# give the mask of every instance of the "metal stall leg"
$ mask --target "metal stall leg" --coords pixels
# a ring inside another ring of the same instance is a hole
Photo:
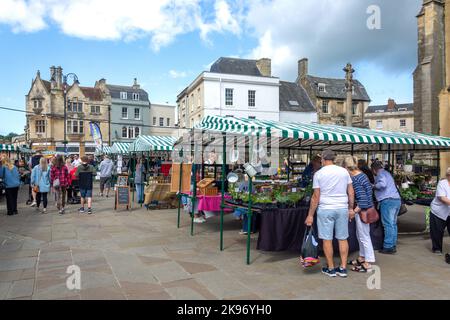
[[[248,206],[247,217],[247,224],[248,228],[247,229],[247,254],[246,261],[247,265],[250,265],[250,260],[251,240],[251,236],[252,208],[252,196],[251,198],[253,184],[252,183],[252,179],[253,178],[249,177],[249,182],[248,186],[249,192]]]
[[[220,251],[223,251],[223,232],[224,216],[225,196],[225,183],[226,163],[226,136],[224,132],[223,134],[223,152],[222,159],[223,157],[222,165],[222,169],[221,180],[222,184],[221,197],[221,201],[220,220]]]
[[[177,223],[177,228],[180,228],[180,215],[181,211],[182,195],[182,177],[183,171],[182,173],[183,167],[183,162],[181,162],[180,165],[180,176],[179,181],[178,202],[178,206]]]

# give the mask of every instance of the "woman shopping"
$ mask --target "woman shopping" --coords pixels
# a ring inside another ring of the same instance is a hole
[[[361,217],[363,211],[367,212],[367,210],[374,210],[373,195],[372,185],[371,184],[368,177],[358,168],[358,163],[356,157],[347,157],[344,161],[344,166],[348,171],[351,177],[355,195],[356,209],[355,207],[356,233],[360,250],[359,256],[356,260],[348,262],[353,266],[351,271],[362,272],[371,272],[371,263],[375,263],[375,256],[370,234],[370,223],[365,223]]]
[[[18,213],[17,208],[17,200],[20,183],[20,177],[19,172],[17,167],[13,165],[13,164],[7,156],[3,157],[1,162],[2,164],[0,171],[0,177],[4,183],[7,205],[7,215],[14,215]]]
[[[57,209],[59,210],[59,214],[65,214],[66,192],[69,185],[69,173],[66,165],[62,156],[58,155],[55,161],[55,165],[52,166],[50,176],[51,184],[56,194]]]
[[[43,156],[39,161],[39,165],[35,166],[32,171],[31,178],[31,185],[33,190],[36,194],[36,202],[37,206],[35,207],[39,210],[41,202],[43,203],[43,208],[42,213],[47,213],[48,195],[50,188],[50,169],[48,165],[47,161]]]

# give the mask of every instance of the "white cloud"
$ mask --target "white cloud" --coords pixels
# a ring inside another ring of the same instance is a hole
[[[44,29],[49,23],[56,24],[62,32],[68,35],[85,39],[114,40],[132,40],[142,37],[150,37],[152,47],[155,51],[171,43],[179,35],[199,30],[202,38],[206,40],[208,35],[213,32],[230,32],[238,34],[240,30],[239,25],[227,2],[223,0],[216,0],[214,17],[211,22],[206,23],[203,14],[201,0],[106,0],[79,0],[75,1],[67,0],[0,0],[0,23],[10,25],[15,32],[25,31],[32,32]]]
[[[174,79],[183,78],[185,78],[187,75],[187,73],[183,71],[170,70],[169,72],[169,76]]]

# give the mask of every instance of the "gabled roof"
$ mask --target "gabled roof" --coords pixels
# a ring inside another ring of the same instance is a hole
[[[338,79],[317,77],[309,75],[306,75],[307,79],[311,87],[314,91],[316,96],[321,98],[340,99],[346,100],[346,96],[345,79]],[[366,101],[370,101],[370,98],[367,93],[365,88],[359,81],[354,79],[353,81],[355,90],[355,94],[353,96],[353,100]],[[325,92],[319,92],[318,84],[325,84]]]
[[[51,90],[51,82],[46,80],[42,80],[41,78],[41,80],[43,84],[49,93]]]
[[[388,105],[379,105],[369,106],[366,111],[366,115],[368,113],[373,113],[392,112],[399,112],[399,109],[407,109],[403,111],[414,111],[413,105],[412,103],[408,103],[406,104],[396,104],[393,111],[388,111]]]
[[[316,111],[313,104],[307,94],[304,88],[292,82],[280,81],[279,96],[279,101],[280,111],[305,112],[314,112]]]
[[[220,57],[211,67],[209,72],[216,73],[231,74],[240,75],[257,76],[261,77],[262,75],[257,66],[257,61],[253,60],[234,58]]]
[[[120,92],[127,92],[127,100],[133,100],[133,93],[138,93],[139,95],[139,101],[148,102],[149,102],[148,94],[145,90],[141,89],[137,89],[132,86],[112,85],[107,84],[106,86],[110,92],[111,98],[116,99],[121,99],[120,94]]]

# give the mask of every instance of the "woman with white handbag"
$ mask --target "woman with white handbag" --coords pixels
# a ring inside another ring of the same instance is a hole
[[[50,192],[50,170],[46,160],[43,156],[39,161],[39,165],[35,166],[32,171],[31,178],[31,185],[33,190],[36,194],[36,202],[37,204],[36,209],[39,210],[41,202],[41,200],[43,204],[43,208],[42,213],[47,213],[48,195],[49,190]]]

